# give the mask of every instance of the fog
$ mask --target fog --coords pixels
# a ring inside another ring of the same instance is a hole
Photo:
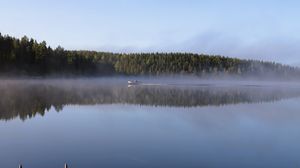
[[[115,85],[127,85],[127,82],[136,80],[140,82],[139,86],[167,86],[190,87],[204,86],[217,87],[221,87],[228,86],[226,87],[245,86],[268,87],[300,87],[300,81],[295,79],[295,80],[271,78],[265,77],[255,78],[257,77],[241,77],[226,75],[228,76],[213,76],[199,77],[191,75],[163,75],[159,76],[123,76],[101,77],[63,77],[59,76],[43,77],[18,77],[0,78],[0,86],[7,85],[12,83],[25,84],[41,84],[54,85],[62,87],[79,86],[87,87],[101,85],[101,86],[106,85],[106,86]]]
[[[269,102],[279,101],[285,99],[300,97],[300,84],[296,82],[253,81],[239,80],[221,80],[205,79],[201,80],[193,77],[181,77],[164,77],[156,78],[138,77],[98,78],[56,79],[4,79],[0,80],[0,90],[1,94],[0,105],[0,119],[7,120],[17,117],[21,118],[22,120],[33,117],[37,114],[43,115],[52,108],[59,112],[67,105],[128,104],[145,106],[178,107],[190,108],[191,107],[216,106],[224,106],[234,104]],[[128,85],[127,80],[137,80],[141,82],[136,85]]]

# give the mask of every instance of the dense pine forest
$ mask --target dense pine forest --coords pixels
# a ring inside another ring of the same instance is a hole
[[[59,46],[53,49],[47,45],[45,41],[41,42],[25,37],[19,39],[6,35],[0,35],[0,75],[5,76],[13,76],[17,75],[32,76],[46,76],[50,75],[73,76],[81,76],[79,75],[94,76],[125,75],[175,75],[179,74],[186,75],[205,76],[210,75],[217,76],[224,75],[265,77],[292,77],[296,78],[300,77],[300,72],[299,68],[289,66],[271,62],[267,62],[252,60],[245,60],[220,56],[215,56],[199,54],[183,53],[134,53],[130,54],[87,51],[72,51],[66,50]]]

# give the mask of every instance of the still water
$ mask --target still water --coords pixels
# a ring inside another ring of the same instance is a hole
[[[0,168],[16,168],[19,163],[23,164],[25,168],[60,168],[66,161],[71,168],[96,167],[148,168],[159,167],[198,167],[211,168],[218,167],[242,168],[267,167],[300,167],[300,88],[295,86],[243,85],[214,85],[210,84],[190,85],[145,85],[128,87],[125,80],[110,81],[100,80],[47,80],[43,81],[35,80],[26,81],[20,80],[8,80],[0,82]]]

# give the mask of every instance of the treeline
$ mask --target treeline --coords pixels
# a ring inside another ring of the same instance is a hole
[[[103,74],[113,70],[112,64],[106,71],[106,65],[102,66],[102,62],[96,62],[95,58],[89,56],[90,52],[88,55],[80,52],[72,51],[66,51],[60,46],[55,49],[53,49],[47,45],[45,41],[38,43],[36,40],[25,37],[18,39],[8,36],[2,36],[0,33],[0,74],[27,75],[39,75],[62,74],[72,74],[76,75],[91,74]]]
[[[291,76],[296,77],[300,77],[300,70],[297,68],[276,63],[251,60],[245,60],[220,56],[215,56],[184,53],[146,53],[124,54],[111,53],[88,51],[71,51],[65,50],[60,46],[54,49],[48,46],[45,41],[41,42],[37,42],[36,40],[27,38],[26,36],[20,39],[14,38],[7,35],[3,36],[0,32],[0,75],[32,75],[36,76],[55,75],[89,75],[93,76],[108,75],[168,75],[187,74],[199,76],[212,75],[225,75],[248,76],[267,76],[286,77]]]

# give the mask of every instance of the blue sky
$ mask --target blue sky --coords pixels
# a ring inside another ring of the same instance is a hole
[[[292,65],[300,65],[300,19],[300,2],[295,0],[278,1],[274,0],[194,0],[71,0],[28,0],[24,1],[16,0],[0,0],[0,32],[18,37],[25,35],[39,40],[44,40],[53,47],[60,45],[67,49],[89,49],[101,51],[126,52],[187,52],[213,54],[217,54],[234,57],[276,61]]]

